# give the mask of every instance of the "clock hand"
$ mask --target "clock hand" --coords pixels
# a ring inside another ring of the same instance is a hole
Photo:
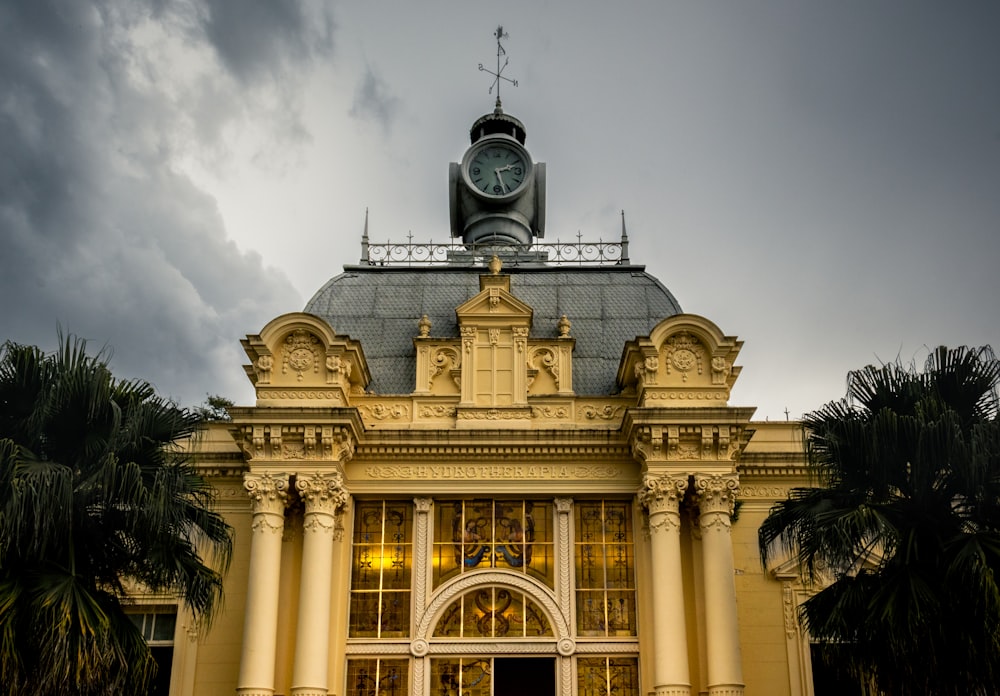
[[[503,180],[501,174],[502,171],[509,171],[511,167],[508,165],[505,167],[495,169],[495,175],[502,188],[505,193],[509,191],[507,186]]]

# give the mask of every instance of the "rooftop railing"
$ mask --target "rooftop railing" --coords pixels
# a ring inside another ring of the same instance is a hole
[[[474,244],[465,244],[459,241],[443,243],[414,243],[410,234],[406,243],[370,243],[366,233],[362,239],[361,264],[375,266],[435,266],[454,265],[467,266],[484,264],[496,255],[508,266],[524,265],[591,266],[629,265],[628,238],[623,228],[621,240],[614,242],[584,242],[579,236],[576,242],[548,242],[536,241],[528,246],[503,242],[489,242]]]

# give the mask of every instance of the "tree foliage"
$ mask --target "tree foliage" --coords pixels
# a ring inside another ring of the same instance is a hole
[[[159,397],[147,382],[115,380],[102,353],[88,357],[84,340],[62,338],[55,354],[8,342],[0,348],[0,681],[10,695],[90,695],[142,693],[154,667],[147,646],[126,613],[129,586],[179,596],[196,617],[209,622],[222,600],[222,576],[231,555],[232,532],[221,516],[211,511],[212,491],[183,458],[174,441],[192,435],[201,419],[195,414]]]
[[[805,416],[809,464],[817,479],[817,486],[793,489],[788,499],[774,506],[758,533],[764,567],[778,555],[793,554],[805,581],[823,588],[802,604],[801,617],[812,638],[824,645],[846,671],[886,694],[1000,694],[1000,590],[996,581],[1000,565],[1000,421],[997,392],[1000,364],[989,348],[935,349],[922,371],[896,363],[866,367],[849,375],[848,396]]]
[[[235,405],[231,400],[219,395],[207,395],[204,404],[194,408],[194,412],[202,420],[207,422],[220,421],[230,421],[231,419],[229,412]]]

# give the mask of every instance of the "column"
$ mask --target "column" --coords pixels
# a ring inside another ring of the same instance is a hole
[[[654,668],[655,696],[691,696],[689,669],[681,562],[680,531],[681,521],[679,508],[688,484],[687,476],[654,475],[645,474],[638,501],[647,509],[651,541],[653,588],[653,629],[655,664]]]
[[[274,677],[281,550],[288,482],[288,475],[284,473],[250,474],[244,475],[244,486],[250,496],[252,512],[250,560],[241,660],[236,692],[242,696],[271,696],[274,692]]]
[[[326,696],[328,692],[328,676],[333,550],[337,513],[346,504],[348,495],[339,472],[297,474],[295,487],[304,503],[302,564],[297,627],[291,692],[292,696]]]
[[[709,696],[742,696],[744,692],[735,586],[733,552],[731,533],[731,517],[739,490],[738,475],[709,475],[697,474],[694,479],[700,507],[699,520],[702,542],[708,682]]]

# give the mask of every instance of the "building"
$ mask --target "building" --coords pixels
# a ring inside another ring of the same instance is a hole
[[[772,503],[805,478],[801,433],[795,423],[753,423],[753,408],[729,404],[742,342],[703,317],[684,313],[667,288],[630,259],[625,228],[616,243],[545,243],[545,168],[526,151],[524,124],[503,111],[498,98],[495,110],[474,122],[464,161],[451,165],[449,198],[454,245],[372,244],[364,231],[361,261],[330,280],[301,311],[280,316],[243,341],[257,404],[232,411],[233,422],[217,424],[192,446],[196,461],[220,492],[219,503],[236,529],[236,554],[227,580],[226,611],[207,633],[176,614],[170,694],[405,696],[605,695],[804,696],[813,692],[808,642],[794,618],[803,594],[794,567],[760,568],[756,529]]]

